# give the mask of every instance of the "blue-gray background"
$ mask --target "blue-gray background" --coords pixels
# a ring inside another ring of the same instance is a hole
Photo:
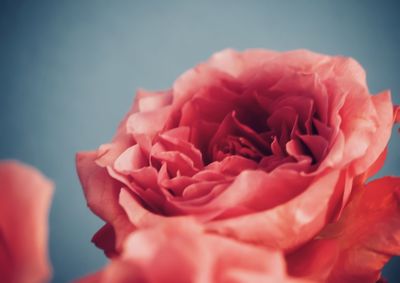
[[[349,55],[360,61],[367,71],[370,90],[376,92],[388,88],[392,90],[394,102],[400,103],[400,7],[394,1],[165,1],[35,1],[2,0],[0,6],[0,158],[17,158],[38,167],[58,185],[50,215],[50,253],[54,271],[54,282],[65,282],[99,268],[105,261],[103,255],[90,242],[91,236],[102,224],[86,207],[74,168],[74,153],[80,150],[93,149],[111,138],[121,117],[128,109],[137,88],[158,89],[168,88],[179,74],[217,51],[227,47],[239,48],[260,47],[279,50],[306,48],[324,53]],[[399,138],[394,136],[388,161],[382,174],[400,174]],[[400,277],[395,270],[400,268],[399,260],[394,260],[385,270],[386,276],[393,282],[400,282]]]

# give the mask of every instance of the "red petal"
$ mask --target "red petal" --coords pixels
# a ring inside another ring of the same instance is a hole
[[[335,240],[331,240],[320,239],[312,241],[293,253],[289,254],[286,259],[287,260],[288,272],[292,276],[312,279],[318,282],[324,282],[329,275],[337,259],[338,253],[338,246]]]
[[[384,177],[368,184],[364,187],[358,188],[352,200],[348,205],[338,223],[330,224],[321,235],[321,238],[337,240],[339,247],[339,257],[335,264],[327,282],[332,283],[350,282],[359,283],[374,283],[379,279],[381,270],[385,264],[393,255],[400,255],[400,205],[399,200],[400,178],[388,177]]]
[[[400,106],[396,105],[394,107],[394,122],[396,123],[400,123]]]

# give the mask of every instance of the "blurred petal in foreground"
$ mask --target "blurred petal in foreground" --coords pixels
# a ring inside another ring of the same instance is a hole
[[[53,184],[39,172],[32,167],[13,161],[4,161],[0,163],[0,281],[11,283],[39,283],[48,281],[51,274],[51,269],[48,258],[47,244],[48,240],[48,216],[53,188]]]
[[[174,219],[149,229],[138,230],[130,235],[125,242],[124,249],[120,257],[112,260],[110,264],[100,271],[78,281],[80,283],[105,283],[109,282],[120,283],[126,282],[137,283],[161,283],[165,282],[186,283],[216,283],[229,282],[244,283],[271,282],[304,283],[309,281],[289,278],[286,274],[284,258],[280,252],[239,242],[234,240],[215,235],[204,233],[200,225],[188,219]]]

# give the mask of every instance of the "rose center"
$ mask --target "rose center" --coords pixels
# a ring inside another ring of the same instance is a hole
[[[230,135],[223,139],[218,143],[213,146],[213,160],[218,161],[222,160],[226,157],[232,155],[239,155],[252,160],[259,162],[262,158],[264,154],[262,152],[256,145],[244,137],[238,136],[232,136]]]

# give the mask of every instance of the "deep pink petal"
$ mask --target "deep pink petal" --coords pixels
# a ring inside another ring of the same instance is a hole
[[[128,219],[124,211],[118,203],[118,198],[122,185],[122,184],[110,177],[106,169],[101,167],[96,164],[97,152],[81,152],[76,155],[76,163],[78,175],[83,188],[87,204],[92,211],[101,218],[112,225],[115,231],[116,239],[115,248],[117,252],[120,250],[122,242],[126,235],[131,232],[134,228]],[[107,254],[113,251],[106,250]]]

